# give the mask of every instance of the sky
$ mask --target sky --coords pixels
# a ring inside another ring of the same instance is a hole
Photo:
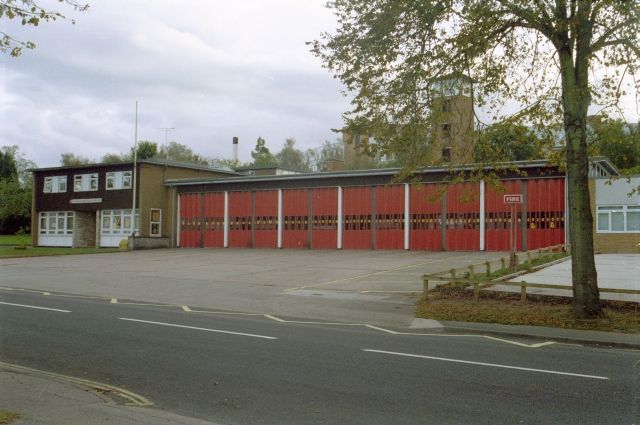
[[[196,153],[206,157],[230,158],[232,154],[232,137],[240,137],[239,158],[246,163],[258,137],[263,137],[272,152],[279,151],[287,137],[295,138],[299,149],[318,148],[326,140],[334,141],[339,135],[331,131],[342,126],[341,114],[349,109],[348,99],[341,93],[342,87],[310,52],[305,42],[317,39],[323,31],[333,32],[336,27],[335,17],[322,0],[90,0],[90,10],[80,14],[54,0],[40,0],[43,6],[58,10],[77,22],[61,21],[43,23],[38,27],[22,27],[17,22],[3,20],[3,29],[18,39],[35,41],[36,50],[25,50],[19,58],[0,55],[0,146],[18,145],[21,152],[40,167],[59,165],[60,155],[66,151],[98,161],[104,154],[128,152],[134,143],[135,104],[138,100],[138,140],[150,140],[163,144],[166,139],[187,145]],[[638,106],[633,95],[622,101],[622,109],[628,121],[638,122]],[[166,134],[161,128],[175,128]]]
[[[138,100],[138,139],[165,143],[165,133],[161,128],[176,128],[167,134],[169,140],[184,144],[202,156],[228,158],[232,156],[232,137],[240,137],[239,156],[241,161],[251,161],[250,152],[261,135],[273,153],[279,151],[287,137],[295,138],[299,149],[315,148],[339,136],[331,130],[342,126],[341,113],[348,109],[348,101],[341,93],[342,87],[310,52],[305,42],[316,39],[321,32],[336,29],[333,13],[324,7],[325,0],[128,0],[91,0],[88,12],[78,13],[53,1],[46,0],[41,2],[76,20],[74,25],[64,21],[45,23],[36,28],[2,22],[6,30],[16,38],[36,42],[36,50],[24,50],[20,58],[0,57],[0,145],[18,145],[21,152],[41,167],[59,165],[61,152],[70,152],[97,160],[105,154],[126,152],[134,145],[135,104]]]

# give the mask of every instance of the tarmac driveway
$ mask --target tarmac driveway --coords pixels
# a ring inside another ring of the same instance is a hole
[[[407,326],[412,320],[416,301],[421,293],[423,273],[431,273],[498,258],[502,253],[468,252],[335,251],[200,249],[168,249],[107,254],[5,259],[0,260],[0,287],[68,293],[125,300],[133,300],[229,311],[268,314],[284,317],[397,326]]]

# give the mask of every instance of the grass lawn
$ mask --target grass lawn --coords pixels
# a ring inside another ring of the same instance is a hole
[[[430,300],[418,302],[417,317],[439,320],[494,323],[516,325],[547,326],[551,327],[607,331],[640,332],[640,305],[636,303],[615,301],[603,301],[605,317],[597,320],[576,320],[571,315],[571,299],[567,297],[528,295],[526,304],[520,304],[518,294],[481,291],[479,302],[473,302],[473,291],[466,289],[467,285],[451,284],[441,286],[429,291]]]
[[[48,247],[26,247],[26,249],[16,249],[12,246],[0,246],[0,258],[30,257],[43,256],[65,255],[84,254],[110,253],[120,251],[116,248],[70,248]]]
[[[31,235],[0,235],[0,246],[5,245],[31,245]]]
[[[20,415],[16,413],[7,411],[2,409],[0,409],[0,425],[6,425],[11,423],[17,419],[20,418]]]

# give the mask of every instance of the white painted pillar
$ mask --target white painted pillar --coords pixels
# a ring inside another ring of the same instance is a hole
[[[224,230],[223,228],[224,240],[223,245],[226,249],[229,245],[229,195],[227,191],[225,191],[224,194]]]
[[[480,241],[479,239],[480,252],[485,250],[485,191],[485,181],[481,179],[480,184],[480,209],[479,215]]]
[[[405,194],[404,205],[404,249],[409,251],[410,247],[410,190],[410,186],[407,182],[404,185]]]
[[[277,239],[277,248],[282,248],[283,240],[283,210],[282,205],[283,207],[282,189],[278,189],[278,204]]]
[[[176,246],[180,248],[180,242],[181,220],[181,212],[180,208],[181,202],[181,195],[177,195],[178,200],[176,210],[177,219],[176,228]],[[135,210],[133,213],[133,224],[135,230]]]
[[[564,243],[569,245],[570,241],[570,231],[569,226],[570,214],[570,210],[568,192],[568,173],[566,173],[564,177],[564,197],[565,201],[564,224],[564,230],[565,230],[564,234],[565,238]]]
[[[337,249],[342,249],[343,235],[343,195],[342,188],[340,185],[338,188],[338,201],[337,224]]]

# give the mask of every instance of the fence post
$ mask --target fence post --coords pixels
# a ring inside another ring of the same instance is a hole
[[[526,253],[527,257],[527,261],[530,265],[531,261],[531,254],[529,251]]]
[[[473,277],[474,273],[474,267],[475,266],[471,265],[469,267],[468,265],[469,271],[469,276],[470,278]]]
[[[489,276],[490,276],[491,272],[491,266],[489,261],[486,261],[486,275]]]
[[[479,290],[480,290],[479,286],[479,282],[474,282],[474,293],[473,298],[475,302],[478,302],[479,298]]]
[[[521,300],[520,298],[521,304],[526,304],[526,299],[527,295],[526,290],[526,283],[525,281],[521,281]]]
[[[500,259],[501,263],[501,268],[504,269],[506,268],[506,261],[504,257],[503,257]]]
[[[425,276],[423,276],[423,296],[422,298],[425,302],[428,298],[428,290],[429,290],[428,286],[429,284],[428,279],[425,274]]]
[[[455,270],[456,269],[451,269],[450,271],[451,277],[454,281],[456,277]]]
[[[539,259],[542,258],[542,249],[538,249],[538,257]]]

